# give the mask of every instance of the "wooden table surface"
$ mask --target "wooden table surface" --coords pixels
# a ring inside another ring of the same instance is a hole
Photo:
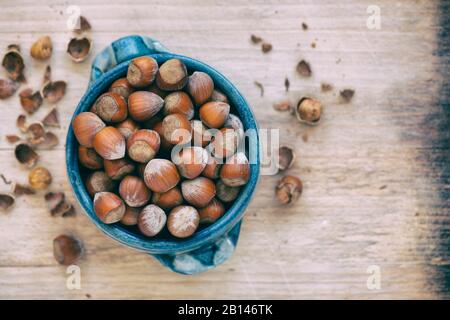
[[[215,67],[235,83],[250,103],[261,128],[280,128],[281,142],[295,147],[299,158],[289,173],[299,175],[304,182],[304,194],[294,206],[277,205],[273,188],[280,176],[263,176],[245,217],[237,250],[227,263],[211,271],[193,276],[173,274],[146,254],[129,249],[104,236],[88,219],[76,203],[77,216],[68,218],[50,217],[42,194],[18,198],[14,210],[0,214],[0,298],[86,299],[247,298],[253,299],[352,298],[361,299],[398,298],[450,298],[449,211],[450,186],[449,159],[449,23],[449,4],[436,1],[376,1],[381,10],[381,30],[369,30],[366,25],[367,9],[374,1],[294,0],[227,1],[163,0],[152,1],[80,0],[76,3],[92,24],[94,48],[89,60],[81,64],[72,63],[64,51],[72,34],[66,27],[68,1],[2,0],[0,4],[0,54],[11,42],[20,44],[24,53],[28,86],[38,89],[46,63],[33,61],[28,53],[32,42],[42,35],[50,35],[55,46],[51,62],[54,78],[68,81],[67,95],[57,105],[63,128],[54,131],[60,138],[59,147],[41,153],[40,163],[50,168],[54,177],[50,190],[64,190],[72,203],[76,202],[67,180],[64,159],[64,142],[71,115],[86,88],[93,55],[115,39],[130,34],[149,35],[159,40],[174,52],[197,58]],[[8,179],[27,182],[27,171],[14,158],[14,147],[3,138],[7,134],[16,133],[15,120],[22,112],[17,96],[0,102],[0,170]],[[87,250],[85,258],[80,262],[82,289],[68,291],[66,269],[55,262],[52,253],[52,238],[64,232],[74,233],[82,239]],[[294,101],[304,95],[313,95],[322,100],[325,106],[322,123],[314,128],[301,125],[292,116],[272,110],[273,102],[288,97]],[[295,67],[300,58],[311,62],[313,76],[307,80],[296,74]],[[267,54],[250,42],[250,34],[257,34],[273,44],[273,51]],[[367,287],[368,268],[379,268],[381,289],[372,290]],[[355,88],[355,98],[348,105],[339,99],[339,89]],[[52,106],[45,103],[30,120],[40,120]],[[334,91],[323,94],[320,89],[321,82],[333,83]],[[255,80],[265,85],[265,95],[260,97]],[[291,84],[289,94],[284,93],[284,80],[287,75]],[[302,31],[302,21],[310,27]]]

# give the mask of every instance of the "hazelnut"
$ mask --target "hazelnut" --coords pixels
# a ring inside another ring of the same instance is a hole
[[[138,221],[138,217],[141,211],[141,208],[135,208],[127,206],[124,214],[120,222],[124,225],[129,226],[133,226],[137,225]]]
[[[229,114],[230,108],[228,104],[221,102],[212,101],[205,104],[201,106],[199,110],[199,114],[200,118],[204,124],[210,128],[221,128],[225,123]]]
[[[177,186],[163,193],[153,193],[152,199],[152,203],[153,203],[158,206],[165,210],[169,210],[183,203],[183,198],[180,190]]]
[[[315,124],[320,120],[322,111],[322,104],[318,100],[311,98],[305,97],[300,100],[295,110],[296,116],[299,121],[304,122],[308,124]]]
[[[159,69],[156,78],[156,82],[159,88],[163,90],[169,91],[173,91],[180,90],[185,86],[188,80],[188,76],[186,67],[182,61],[178,59],[170,59],[163,63]]]
[[[48,36],[42,36],[44,37],[40,37],[37,41],[32,44],[30,51],[30,55],[34,58],[40,60],[45,60],[51,57],[53,48],[51,38]]]
[[[231,128],[239,132],[244,132],[244,127],[242,122],[239,117],[235,115],[230,113],[227,118],[224,125],[225,128]]]
[[[198,177],[192,180],[186,180],[181,183],[182,194],[185,200],[190,204],[198,208],[205,207],[212,199],[215,195],[215,185],[213,181],[207,178],[203,177]]]
[[[208,161],[203,171],[202,170],[202,175],[206,177],[211,179],[215,179],[219,178],[220,174],[220,170],[221,166],[218,162],[216,158],[213,156],[209,156],[208,159]]]
[[[229,104],[229,100],[228,100],[227,96],[220,91],[215,89],[212,94],[210,100],[211,98],[211,101],[223,102]]]
[[[248,161],[244,153],[239,152],[234,155],[226,160],[226,161],[222,166],[220,173],[220,178],[222,179],[223,183],[229,186],[233,187],[245,185],[248,182],[250,174],[250,169]]]
[[[213,81],[209,75],[203,72],[196,71],[189,77],[187,86],[187,90],[193,99],[196,105],[201,105],[205,103],[210,98],[212,94],[214,89],[214,85]]]
[[[109,192],[99,192],[95,194],[93,202],[94,204],[94,210],[98,218],[103,222],[107,224],[111,224],[120,221],[125,213],[126,208],[124,202],[116,194]]]
[[[32,168],[36,163],[39,157],[39,155],[27,144],[22,143],[15,146],[15,154],[16,158],[19,162],[20,163],[25,165],[29,168]]]
[[[222,128],[214,135],[213,140],[210,145],[213,153],[215,157],[220,158],[226,158],[236,153],[237,147],[238,149],[239,136],[237,131],[231,128]]]
[[[73,121],[72,126],[75,136],[80,144],[87,147],[93,147],[93,143],[94,137],[99,131],[105,127],[104,122],[95,114],[91,112],[83,112],[78,114]]]
[[[143,121],[147,120],[151,118],[159,112],[162,108],[164,104],[164,100],[159,96],[153,93],[145,91],[138,91],[131,94],[128,99],[128,110],[132,118],[137,121]]]
[[[279,153],[278,164],[278,169],[282,171],[289,169],[292,165],[295,159],[295,153],[293,149],[287,146],[282,146],[281,148],[280,146],[278,153]]]
[[[116,125],[116,127],[123,136],[127,139],[129,138],[129,136],[135,132],[140,129],[140,126],[134,121],[130,118],[127,118],[127,119],[120,123]]]
[[[128,81],[127,78],[122,78],[115,80],[111,85],[108,92],[112,92],[118,94],[124,98],[124,99],[128,99],[129,95],[133,92],[133,88]]]
[[[164,211],[159,207],[153,204],[150,204],[142,209],[142,210],[138,217],[138,225],[139,229],[145,236],[152,237],[158,235],[164,227],[166,225],[167,217]]]
[[[67,52],[72,60],[77,63],[84,62],[90,54],[92,47],[92,41],[85,37],[78,38],[76,37],[77,38],[73,38],[68,42]]]
[[[104,160],[103,164],[104,164],[105,171],[108,177],[109,177],[114,180],[119,180],[126,176],[127,175],[133,172],[135,168],[135,166],[131,161],[126,158],[120,158],[122,159],[110,160]]]
[[[127,79],[130,84],[134,87],[141,88],[149,85],[153,82],[158,71],[158,64],[156,60],[147,56],[143,56],[133,59],[129,65],[127,75]]]
[[[167,139],[165,139],[163,132],[163,128],[162,121],[160,121],[153,125],[152,129],[158,133],[160,137],[160,148],[161,150],[166,152],[170,151],[173,146]]]
[[[185,238],[191,236],[197,230],[199,223],[200,218],[198,212],[194,207],[190,206],[186,206],[182,205],[174,208],[170,213],[167,222],[167,226],[170,233],[174,236],[178,238]]]
[[[94,105],[95,112],[103,121],[108,122],[119,122],[124,121],[127,117],[128,113],[126,100],[120,95],[116,93],[112,92],[108,92],[101,95],[96,101]]]
[[[129,207],[139,207],[143,206],[149,202],[151,195],[151,191],[147,187],[142,179],[134,176],[128,175],[120,182],[119,189],[119,193],[121,197]]]
[[[218,180],[216,183],[216,195],[221,201],[226,202],[231,202],[235,200],[238,196],[240,191],[240,187],[231,187],[224,184],[222,180]]]
[[[203,123],[202,121],[194,119],[189,123],[191,123],[192,131],[193,144],[197,146],[206,147],[211,140],[212,136],[208,129]]]
[[[88,192],[92,197],[97,193],[102,192],[111,191],[114,189],[115,185],[114,181],[104,172],[102,171],[97,171],[92,173],[87,177],[85,182],[86,188]]]
[[[303,188],[301,180],[297,177],[288,175],[283,177],[278,183],[275,190],[276,196],[279,202],[283,204],[287,204],[295,202],[300,196]]]
[[[184,115],[176,113],[178,114],[173,114],[169,115],[164,118],[162,123],[163,133],[164,138],[168,141],[173,144],[184,144],[190,141],[192,137],[192,130],[191,125],[188,119]]]
[[[135,132],[131,135],[127,141],[127,149],[129,157],[135,161],[142,163],[146,163],[155,157],[160,147],[160,136],[156,131],[147,129],[142,129]]]
[[[78,148],[78,157],[81,164],[85,167],[89,169],[94,170],[101,169],[103,166],[103,159],[97,154],[93,148],[89,148],[81,145]]]
[[[167,115],[176,113],[180,113],[186,116],[187,119],[190,120],[194,117],[194,108],[191,99],[187,93],[181,91],[177,91],[169,94],[165,97],[164,102],[164,114]]]
[[[114,127],[109,126],[100,130],[95,136],[93,140],[93,146],[96,152],[103,158],[107,160],[113,160],[123,158],[125,154],[126,145],[124,136]]]
[[[80,240],[72,236],[66,235],[60,235],[53,240],[53,251],[54,257],[57,262],[62,265],[70,265],[74,264],[82,257],[84,249]]]
[[[221,217],[222,217],[225,212],[225,210],[224,206],[220,201],[215,198],[213,198],[207,206],[198,210],[198,211],[200,218],[200,223],[213,223],[219,219]]]
[[[19,87],[19,84],[16,82],[12,80],[8,79],[0,79],[0,99],[5,99],[10,97],[16,92]]]
[[[208,154],[206,150],[200,147],[193,146],[195,147],[186,147],[180,150],[181,151],[172,155],[172,161],[177,167],[180,174],[187,179],[191,179],[195,178],[201,174],[205,167],[207,163],[208,159]]]
[[[170,161],[165,159],[152,159],[146,166],[144,172],[144,180],[147,186],[154,192],[162,193],[167,191],[177,185],[180,179],[176,166]]]
[[[28,177],[30,186],[34,189],[38,190],[42,190],[47,188],[51,183],[52,181],[52,177],[50,173],[46,168],[42,167],[37,167],[30,172]]]

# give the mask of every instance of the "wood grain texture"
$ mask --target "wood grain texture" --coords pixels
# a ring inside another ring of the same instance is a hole
[[[448,114],[448,65],[448,44],[441,15],[449,12],[448,5],[429,1],[376,1],[381,8],[382,24],[381,30],[368,30],[366,9],[374,1],[262,1],[167,1],[135,1],[131,4],[116,0],[81,0],[76,2],[93,26],[94,50],[90,60],[82,64],[73,64],[65,54],[65,47],[72,34],[66,29],[67,3],[60,1],[5,1],[0,4],[0,53],[11,43],[20,43],[25,56],[28,85],[38,89],[46,63],[32,61],[28,53],[31,44],[39,35],[50,34],[54,43],[54,54],[50,61],[54,78],[68,81],[67,95],[57,104],[63,128],[54,131],[62,141],[56,149],[40,153],[40,163],[52,169],[54,180],[51,190],[63,190],[75,202],[66,178],[64,162],[64,141],[71,114],[86,88],[92,56],[116,38],[130,34],[145,34],[159,40],[174,52],[197,58],[215,67],[235,83],[251,104],[261,128],[281,128],[281,142],[295,147],[299,159],[289,173],[300,175],[304,182],[304,193],[298,203],[287,207],[276,204],[273,189],[280,176],[266,176],[262,178],[244,221],[237,250],[230,261],[214,270],[196,276],[183,276],[169,272],[148,255],[125,248],[105,236],[93,226],[77,204],[78,216],[69,218],[51,218],[47,212],[42,195],[19,198],[13,211],[0,215],[0,298],[84,299],[88,293],[94,298],[126,299],[249,298],[259,299],[340,298],[372,299],[389,298],[449,298],[449,216],[448,129],[442,121]],[[65,231],[75,233],[83,239],[88,254],[80,264],[82,272],[82,290],[67,290],[65,268],[57,265],[52,256],[52,238]],[[10,179],[26,182],[27,171],[14,160],[13,147],[2,137],[16,132],[15,119],[22,112],[17,96],[0,102],[0,171]],[[325,105],[323,120],[317,128],[299,125],[292,116],[272,110],[272,103],[286,97],[283,83],[287,75],[292,87],[287,95],[293,102],[303,95],[318,96]],[[368,290],[366,270],[372,264],[381,268],[381,290]],[[295,67],[300,58],[311,62],[313,77],[303,80],[296,74]],[[259,35],[273,44],[274,50],[266,55],[250,41],[250,34]],[[339,89],[354,88],[357,94],[349,105],[339,100]],[[332,83],[335,89],[327,94],[320,91],[321,81]],[[52,106],[45,105],[31,119],[40,120]],[[265,96],[260,98],[255,79],[265,86]],[[308,31],[302,31],[301,22],[308,23]]]

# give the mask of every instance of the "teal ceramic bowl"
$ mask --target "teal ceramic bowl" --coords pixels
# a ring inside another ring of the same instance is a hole
[[[214,81],[215,87],[226,94],[234,111],[241,119],[245,129],[254,129],[256,136],[249,141],[248,148],[253,155],[250,166],[250,180],[241,190],[240,194],[236,200],[227,210],[223,217],[213,224],[195,233],[192,237],[185,239],[175,239],[170,237],[154,238],[148,238],[118,223],[110,225],[102,223],[94,213],[92,201],[84,185],[82,177],[83,168],[79,168],[77,153],[78,143],[70,126],[66,142],[66,163],[68,175],[71,185],[78,200],[88,216],[99,229],[113,239],[129,247],[143,251],[154,256],[165,266],[176,272],[186,274],[193,274],[213,268],[227,260],[234,252],[239,235],[242,218],[255,190],[260,172],[259,145],[256,122],[248,103],[232,83],[216,70],[201,62],[191,58],[171,53],[158,42],[150,38],[141,36],[129,36],[117,40],[97,55],[93,62],[90,85],[78,105],[73,115],[72,119],[81,112],[89,110],[97,98],[117,79],[125,76],[130,62],[135,57],[146,55],[152,56],[159,64],[169,59],[176,58],[182,60],[190,72],[201,71],[208,73]]]

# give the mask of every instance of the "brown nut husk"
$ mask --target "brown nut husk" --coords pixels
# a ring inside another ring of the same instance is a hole
[[[301,122],[311,125],[317,124],[321,118],[322,110],[322,106],[321,102],[313,98],[305,97],[299,101],[297,106],[295,110],[295,114],[298,120]]]
[[[42,143],[41,141],[38,145],[39,150],[40,149],[47,149],[45,150],[51,149],[58,145],[59,143],[59,138],[52,132],[46,132],[43,137]]]
[[[52,127],[56,127],[58,128],[60,127],[59,118],[59,114],[56,108],[54,108],[43,118],[42,122],[44,126]]]
[[[77,24],[75,29],[73,30],[78,34],[80,34],[84,32],[90,31],[92,28],[88,20],[83,16],[79,16],[78,24]]]
[[[23,72],[25,67],[23,59],[20,52],[20,46],[13,44],[7,47],[7,51],[2,61],[2,65],[5,69],[11,79],[15,81],[21,82],[25,82],[25,78]]]
[[[277,111],[289,111],[291,109],[291,105],[290,101],[286,99],[286,100],[279,101],[273,104],[273,108]]]
[[[349,103],[352,99],[355,93],[356,92],[352,89],[345,89],[341,91],[340,90],[340,95],[342,99],[345,103]]]
[[[42,167],[36,167],[30,172],[28,177],[30,186],[34,189],[37,190],[43,190],[47,188],[51,183],[52,182],[52,178],[51,174],[46,168]]]
[[[74,213],[72,205],[66,202],[65,195],[63,192],[49,192],[45,194],[44,198],[47,204],[48,209],[51,215],[54,216],[65,216],[70,215]]]
[[[67,52],[73,61],[77,63],[83,62],[89,55],[91,51],[92,47],[92,41],[85,37],[81,37],[83,38],[73,38],[69,41],[67,49]]]
[[[36,193],[36,191],[30,187],[30,186],[18,183],[15,182],[12,187],[12,191],[11,192],[16,196],[28,195],[32,195]]]
[[[16,124],[18,128],[22,133],[26,133],[28,129],[28,127],[26,123],[26,116],[22,114],[20,115],[19,115],[16,121]]]
[[[288,204],[297,201],[301,194],[303,189],[302,181],[297,177],[288,175],[282,178],[278,183],[275,191],[276,197],[279,202],[283,204]]]
[[[53,82],[49,81],[50,82],[45,83],[41,90],[41,96],[49,102],[52,103],[56,103],[62,99],[64,97],[66,90],[67,85],[65,81],[57,81]]]
[[[12,134],[14,135],[6,135],[6,139],[9,143],[13,144],[21,140],[21,139],[18,135]]]
[[[29,168],[32,168],[36,163],[39,157],[37,153],[27,144],[18,144],[15,148],[15,154],[16,158],[19,162],[20,163],[25,165]]]
[[[279,148],[278,169],[282,171],[289,169],[292,165],[295,160],[296,156],[294,151],[291,147],[287,146],[282,146]]]
[[[304,60],[301,60],[297,65],[296,69],[299,74],[304,77],[310,77],[312,74],[311,68],[309,63]]]
[[[0,99],[5,99],[10,97],[16,92],[19,87],[19,84],[15,81],[8,79],[0,79]]]
[[[42,83],[43,85],[46,84],[46,83],[51,81],[52,77],[52,70],[50,65],[47,65],[45,70]]]
[[[71,265],[76,263],[83,255],[84,250],[82,244],[80,240],[72,236],[66,235],[60,235],[53,240],[53,251],[54,257],[57,262],[62,265]]]
[[[49,36],[42,36],[35,42],[33,44],[30,49],[30,55],[34,58],[38,60],[45,60],[51,57],[53,49],[53,47],[51,39]]]
[[[15,201],[14,197],[8,194],[0,194],[0,208],[2,211],[6,211],[12,207],[14,205]]]
[[[33,92],[32,88],[27,88],[19,93],[20,101],[21,105],[25,111],[29,114],[32,114],[39,109],[43,102],[43,99],[40,92],[38,91]]]

